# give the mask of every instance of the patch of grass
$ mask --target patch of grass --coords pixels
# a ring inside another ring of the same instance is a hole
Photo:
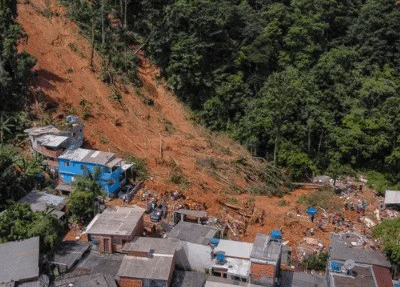
[[[109,139],[104,135],[102,135],[100,139],[100,143],[103,144],[108,144],[109,143]]]
[[[178,170],[174,170],[171,174],[170,177],[170,181],[175,184],[180,185],[187,185],[189,182],[185,176]]]
[[[69,111],[69,114],[74,115],[78,114],[77,113],[77,111],[76,107],[72,107]]]
[[[91,115],[89,109],[86,107],[84,107],[82,111],[82,116],[83,120],[87,120],[90,116]]]
[[[121,99],[122,98],[120,93],[119,92],[115,92],[111,94],[110,97],[111,100],[119,102]]]
[[[231,198],[227,198],[227,202],[228,201],[233,204],[236,205],[238,204],[238,199],[233,197],[229,197]]]
[[[80,99],[79,104],[82,108],[83,107],[86,105],[86,100],[84,99]]]
[[[214,158],[209,157],[209,158],[202,159],[198,159],[196,160],[196,164],[202,167],[204,167],[213,171],[215,171],[219,170],[218,163]]]
[[[150,98],[145,97],[143,100],[143,103],[146,105],[150,106],[154,106],[154,100]]]
[[[75,52],[76,54],[82,58],[84,57],[84,55],[82,51],[77,47],[75,43],[69,43],[68,46],[69,47],[71,51]]]
[[[329,257],[329,253],[325,252],[321,252],[320,254],[316,254],[310,257],[304,259],[304,263],[307,270],[313,270],[320,271],[324,271],[326,268],[327,261]]]
[[[278,206],[287,206],[288,204],[288,202],[284,200],[280,200],[278,203]]]
[[[172,123],[168,120],[167,119],[163,119],[163,120],[165,127],[164,126],[165,131],[169,134],[172,134],[175,130],[175,128],[174,128]]]
[[[339,210],[340,206],[339,199],[332,190],[328,189],[323,189],[321,190],[317,190],[313,192],[308,195],[303,195],[298,198],[297,202],[299,203],[303,203],[306,207],[306,208],[311,207],[320,207],[324,209],[331,207],[335,210]]]

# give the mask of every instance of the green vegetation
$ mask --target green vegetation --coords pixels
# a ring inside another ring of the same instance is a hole
[[[82,27],[88,36],[94,33],[94,46],[108,58],[103,73],[103,80],[113,83],[118,76],[130,81],[135,81],[138,59],[136,53],[138,48],[144,49],[161,68],[162,74],[184,102],[197,112],[198,118],[210,128],[227,133],[244,144],[257,155],[287,168],[289,176],[294,180],[303,180],[321,172],[337,172],[363,169],[389,173],[398,181],[400,164],[398,106],[400,86],[400,10],[393,0],[341,1],[262,1],[254,0],[240,1],[224,0],[220,1],[202,0],[153,1],[145,0],[122,2],[105,0],[94,2],[74,0],[67,1],[73,18],[87,25]]]
[[[130,153],[126,153],[124,157],[124,158],[127,163],[132,163],[134,164],[132,168],[132,169],[134,176],[134,180],[140,181],[144,180],[148,177],[148,173],[146,163],[144,160],[138,158],[132,154]]]
[[[74,184],[74,190],[68,198],[67,208],[70,216],[71,221],[81,221],[85,222],[89,221],[97,214],[98,210],[99,203],[97,199],[100,196],[104,196],[104,192],[102,190],[98,180],[99,180],[101,173],[100,169],[96,168],[93,174],[90,171],[86,170],[83,176],[78,177]]]
[[[373,232],[373,236],[379,239],[383,244],[384,249],[387,256],[393,264],[400,267],[400,247],[399,243],[400,225],[400,217],[395,219],[387,219],[382,221],[378,226],[374,228]]]
[[[341,207],[337,197],[333,191],[334,190],[323,188],[325,189],[320,189],[313,192],[308,195],[303,195],[298,198],[297,203],[302,204],[303,202],[306,208],[311,207],[320,207],[324,209],[331,208],[335,210],[339,210],[340,208]]]
[[[328,258],[329,258],[329,253],[325,252],[323,252],[314,255],[310,257],[304,259],[304,262],[303,262],[307,270],[325,271]]]
[[[377,191],[378,195],[383,196],[385,195],[385,191],[388,190],[399,190],[400,188],[400,183],[396,183],[396,178],[392,176],[394,175],[389,174],[385,174],[375,171],[369,171],[365,173],[365,175],[368,181],[367,183],[368,187],[373,189]]]
[[[31,237],[40,236],[41,252],[52,249],[54,248],[58,240],[63,229],[62,223],[53,215],[49,211],[36,211],[34,212],[30,209],[29,204],[23,203],[11,203],[2,215],[0,215],[0,243],[11,241],[26,239]]]

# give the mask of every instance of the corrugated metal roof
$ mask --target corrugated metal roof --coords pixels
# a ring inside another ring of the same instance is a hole
[[[68,270],[73,266],[79,262],[83,255],[90,247],[90,246],[91,245],[82,243],[76,242],[64,242],[59,245],[57,250],[54,255],[54,259],[48,261],[57,265],[61,265],[66,266]]]
[[[24,132],[29,134],[30,135],[35,136],[43,134],[48,134],[52,133],[53,134],[57,134],[61,131],[53,126],[49,125],[50,126],[40,127],[36,127],[28,129],[25,129]]]
[[[78,149],[68,150],[62,155],[58,158],[61,159],[65,159],[77,162],[92,163],[98,165],[105,165],[111,161],[114,160],[115,156],[114,153],[99,151],[98,151],[79,148]]]
[[[59,147],[59,146],[69,139],[70,138],[65,136],[51,135],[43,135],[37,139],[37,142],[41,145],[48,147],[55,148]]]
[[[375,265],[391,268],[391,264],[388,260],[384,255],[384,254],[378,251],[367,249],[362,249],[355,247],[350,247],[346,242],[344,238],[345,234],[338,233],[340,234],[332,234],[330,241],[330,260],[336,260],[345,261],[351,259],[357,263]]]
[[[47,193],[36,190],[33,190],[18,201],[21,203],[29,203],[32,207],[36,204],[43,204],[47,206],[52,206],[59,210],[63,209],[66,204],[66,197],[64,196],[60,196]]]
[[[123,252],[150,252],[150,250],[154,250],[154,254],[158,254],[173,255],[177,248],[177,244],[171,240],[159,238],[143,237],[136,237],[132,241],[125,244],[123,248]]]
[[[387,204],[400,204],[400,191],[388,190],[386,190],[385,195],[385,199],[384,203]]]
[[[76,268],[76,270],[85,270],[98,273],[110,275],[114,277],[117,275],[119,269],[123,259],[124,255],[120,254],[102,254],[97,251],[92,250],[89,255],[84,257],[84,259],[80,262]]]
[[[0,244],[0,282],[7,283],[5,282],[24,280],[37,278],[39,275],[39,237],[34,237],[26,240],[9,242]]]
[[[167,237],[174,238],[185,241],[198,244],[205,245],[209,245],[209,239],[214,237],[218,230],[218,229],[214,227],[197,224],[183,221],[180,221],[174,228],[172,231],[167,234]]]
[[[96,216],[89,225],[86,232],[89,234],[116,235],[130,235],[133,231],[137,225],[140,219],[144,215],[145,209],[135,206],[131,207],[109,207],[105,209],[103,213],[96,215]]]
[[[254,241],[253,248],[251,254],[251,258],[256,259],[276,262],[279,258],[281,252],[281,248],[282,246],[281,242],[271,240],[271,239],[270,235],[260,234],[256,234],[255,243]]]
[[[250,259],[250,257],[253,247],[253,243],[239,242],[241,241],[225,240],[221,239],[218,244],[214,249],[214,253],[215,252],[221,251],[225,253],[225,256],[246,259]]]
[[[174,268],[173,263],[173,256],[155,256],[150,258],[148,257],[135,257],[126,255],[123,260],[120,268],[118,272],[118,276],[125,277],[137,278],[159,280],[168,280],[172,268]]]

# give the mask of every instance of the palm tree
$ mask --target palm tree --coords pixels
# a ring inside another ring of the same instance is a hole
[[[4,141],[4,137],[5,133],[11,133],[10,127],[11,129],[14,125],[10,123],[10,118],[5,118],[2,114],[0,117],[0,142],[3,143]]]

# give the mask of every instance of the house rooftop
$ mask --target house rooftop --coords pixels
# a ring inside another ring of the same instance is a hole
[[[252,251],[251,252],[251,259],[257,260],[277,262],[279,258],[281,251],[282,245],[280,241],[271,240],[271,236],[270,235],[260,234],[256,234],[255,242],[254,242]]]
[[[330,272],[330,286],[333,287],[381,287],[376,284],[374,277],[374,274],[371,266],[366,266],[356,265],[353,269],[356,275],[354,276],[349,276],[339,273]],[[389,287],[388,285],[384,287]]]
[[[110,167],[114,166],[115,155],[114,153],[86,149],[78,148],[76,149],[71,149],[64,152],[59,158],[59,159],[70,160],[76,162],[90,163],[98,165],[105,165]],[[123,160],[119,159],[119,163]],[[109,166],[110,163],[114,164]]]
[[[66,203],[66,196],[60,196],[47,193],[36,190],[33,190],[18,201],[18,202],[22,203],[26,203],[30,204],[32,211],[42,210],[46,210],[47,206],[55,207],[55,209],[52,213],[56,215],[59,218],[65,214],[61,210],[65,207]]]
[[[180,221],[174,228],[172,231],[167,234],[167,237],[179,239],[180,240],[198,244],[207,245],[209,244],[209,239],[214,237],[218,230],[218,229],[214,227],[197,224],[183,221]]]
[[[39,237],[34,237],[32,238],[20,241],[16,241],[0,244],[0,283],[6,283],[12,281],[16,281],[34,279],[39,276]]]
[[[144,252],[148,253],[153,251],[153,255],[161,254],[164,255],[174,255],[177,247],[176,243],[168,239],[157,238],[145,237],[135,237],[132,241],[125,244],[122,251],[125,252]]]
[[[124,255],[120,254],[102,254],[97,251],[91,250],[87,257],[86,255],[83,260],[79,262],[75,270],[81,270],[110,275],[114,278],[117,274],[122,262]]]
[[[90,234],[109,235],[118,235],[123,236],[131,234],[137,225],[140,219],[144,215],[145,209],[136,206],[130,207],[116,207],[109,207],[102,212],[101,214],[97,214],[91,222],[86,229],[86,233]]]
[[[172,255],[163,256],[145,257],[138,257],[130,256],[126,255],[123,260],[117,275],[123,277],[129,277],[146,279],[161,280],[168,280],[171,270],[173,267],[174,260]]]
[[[250,261],[245,259],[241,259],[228,257],[225,257],[225,263],[223,264],[218,263],[216,259],[212,259],[212,267],[215,268],[223,268],[227,270],[228,275],[238,276],[243,278],[247,278],[249,276],[250,268]]]
[[[54,135],[43,135],[37,139],[38,144],[48,147],[52,148],[56,148],[60,146],[62,144],[70,138],[66,136]]]
[[[206,274],[204,273],[199,272],[187,271],[174,270],[172,281],[170,287],[203,287],[206,280]]]
[[[358,242],[348,240],[348,238],[355,238],[352,233],[332,233],[330,240],[330,249],[329,251],[331,260],[335,260],[344,261],[351,259],[357,263],[373,265],[381,266],[389,268],[391,267],[391,264],[388,260],[384,255],[384,254],[378,251],[367,249],[361,249],[362,246],[356,247],[359,245]]]
[[[61,278],[57,278],[54,283],[54,287],[69,287],[73,286],[74,287],[117,287],[114,277],[110,275],[97,273],[91,273],[89,274],[79,275],[71,274],[67,274]]]
[[[83,243],[77,242],[64,242],[59,245],[57,250],[54,255],[54,258],[49,260],[53,264],[65,266],[68,270],[72,267],[79,262],[79,261],[88,250],[89,250],[90,246],[91,245]]]
[[[37,136],[43,134],[56,134],[60,133],[60,130],[51,125],[43,127],[36,127],[28,129],[25,129],[24,132],[27,133],[32,136]]]
[[[218,245],[214,248],[214,252],[224,252],[226,257],[231,257],[245,259],[250,259],[250,257],[253,247],[253,243],[239,242],[241,241],[226,240],[220,239]]]
[[[385,194],[385,198],[384,203],[385,205],[392,204],[400,204],[400,191],[388,190],[386,190]]]
[[[281,270],[281,287],[327,287],[327,283],[325,277],[323,276],[312,275],[304,272],[292,272]]]

